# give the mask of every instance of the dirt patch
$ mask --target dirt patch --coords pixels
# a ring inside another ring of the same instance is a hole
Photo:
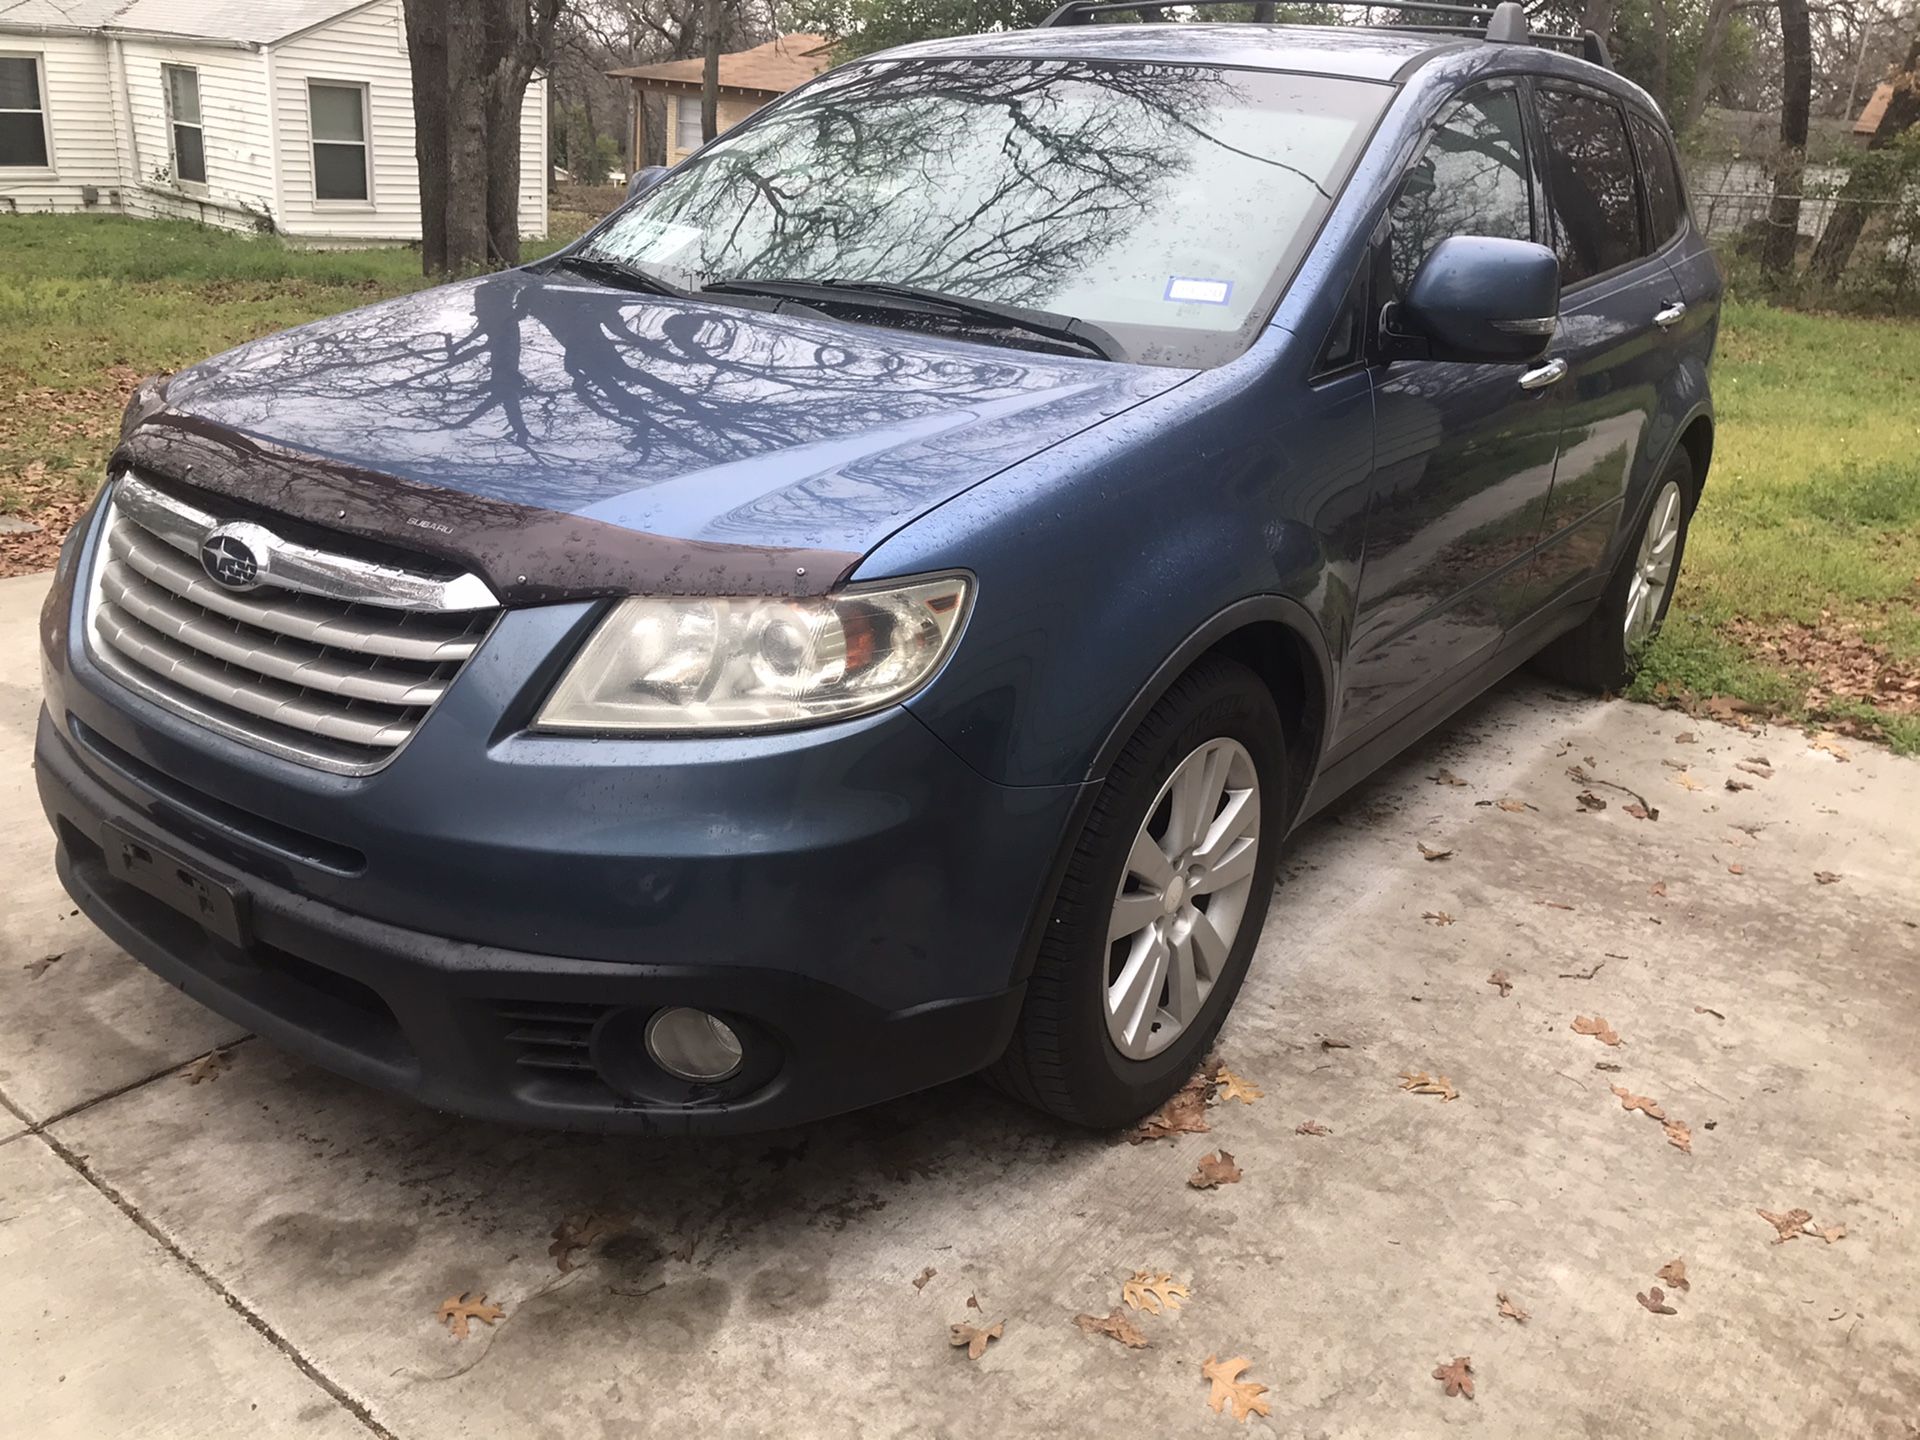
[[[1895,658],[1865,638],[1865,625],[1824,617],[1819,626],[1790,623],[1765,625],[1737,618],[1727,624],[1726,632],[1755,654],[1809,677],[1802,703],[1811,714],[1826,710],[1836,701],[1862,702],[1896,714],[1920,714],[1920,664]]]

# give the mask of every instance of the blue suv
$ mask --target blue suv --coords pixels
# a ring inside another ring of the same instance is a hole
[[[1567,54],[1520,13],[1416,6],[1419,28],[1122,22],[1077,0],[1038,29],[912,45],[837,67],[709,145],[557,256],[266,337],[137,391],[101,497],[67,544],[46,611],[37,776],[69,893],[115,942],[207,1005],[327,1067],[453,1111],[567,1127],[689,1132],[783,1126],[977,1072],[1068,1121],[1111,1127],[1161,1104],[1207,1051],[1248,971],[1290,830],[1530,656],[1594,691],[1622,686],[1665,612],[1714,443],[1708,384],[1721,281],[1689,214],[1668,126],[1590,37]]]

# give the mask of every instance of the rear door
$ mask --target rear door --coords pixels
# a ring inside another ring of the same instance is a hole
[[[1530,366],[1396,359],[1375,371],[1376,455],[1352,640],[1335,737],[1336,745],[1393,720],[1498,646],[1520,599],[1551,481],[1561,423],[1557,395],[1519,383]],[[1525,95],[1514,81],[1470,87],[1443,107],[1423,150],[1403,177],[1391,209],[1387,298],[1402,298],[1420,264],[1440,240],[1458,234],[1545,241],[1525,124]]]
[[[1672,371],[1674,351],[1661,322],[1679,299],[1676,280],[1650,235],[1642,187],[1622,103],[1602,91],[1555,80],[1534,82],[1553,243],[1561,264],[1562,294],[1559,328],[1547,355],[1566,362],[1559,456],[1546,514],[1531,600],[1536,608],[1600,573],[1657,405],[1659,383]]]

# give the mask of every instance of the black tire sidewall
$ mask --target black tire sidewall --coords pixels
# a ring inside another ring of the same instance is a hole
[[[1150,715],[1115,765],[1087,831],[1098,839],[1081,845],[1069,867],[1085,890],[1079,910],[1049,936],[1056,962],[1070,967],[1071,997],[1059,1036],[1068,1084],[1089,1124],[1123,1124],[1155,1108],[1187,1079],[1213,1043],[1247,973],[1271,897],[1288,806],[1285,734],[1268,690],[1249,669],[1224,660],[1186,678]],[[1156,1056],[1136,1061],[1120,1056],[1107,1030],[1104,999],[1109,951],[1105,935],[1133,839],[1173,769],[1199,746],[1222,736],[1246,746],[1260,780],[1262,813],[1259,850],[1246,914],[1222,972],[1195,1023]]]

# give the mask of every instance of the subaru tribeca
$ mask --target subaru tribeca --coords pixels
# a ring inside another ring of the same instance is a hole
[[[205,1004],[319,1064],[453,1111],[567,1127],[683,1132],[783,1126],[977,1072],[1064,1119],[1110,1127],[1163,1102],[1214,1039],[1254,956],[1286,836],[1309,815],[1530,656],[1598,691],[1621,686],[1664,615],[1713,446],[1708,380],[1721,282],[1686,205],[1669,127],[1590,36],[1566,54],[1509,3],[1432,28],[1117,22],[1080,0],[1035,30],[919,43],[834,68],[704,148],[573,245],[535,264],[414,294],[254,342],[136,391],[101,496],[65,548],[46,610],[37,776],[69,893],[115,942]]]

